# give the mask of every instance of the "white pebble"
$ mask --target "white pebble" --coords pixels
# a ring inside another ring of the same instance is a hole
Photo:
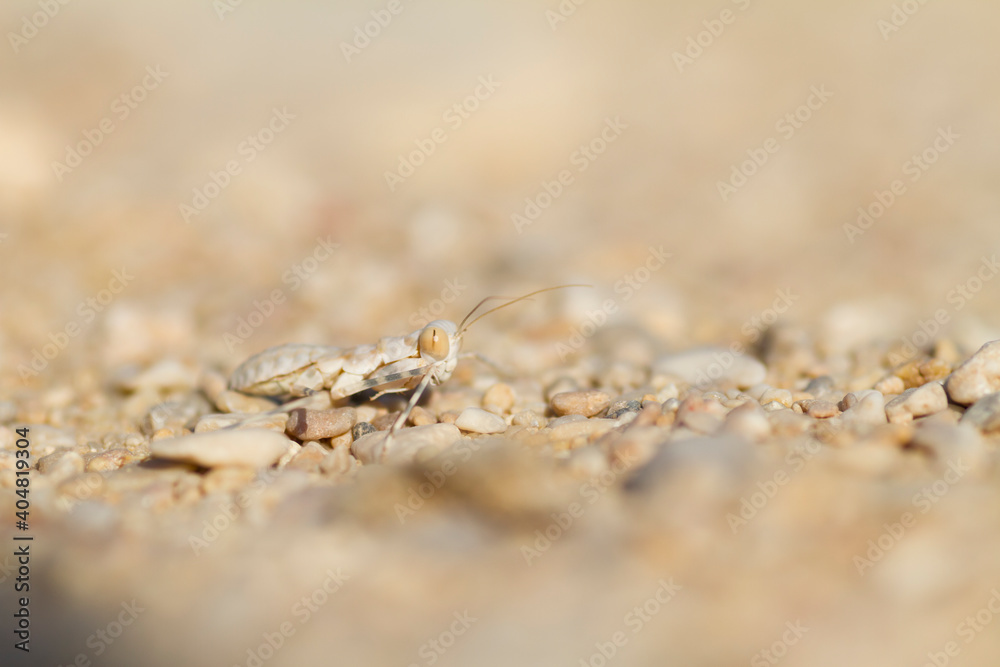
[[[460,430],[483,434],[490,434],[501,433],[505,431],[507,427],[505,420],[501,417],[495,414],[480,408],[473,407],[469,407],[464,409],[454,423]]]
[[[290,440],[281,434],[266,429],[246,429],[242,430],[226,430],[195,434],[153,442],[150,447],[153,457],[168,460],[190,463],[210,468],[228,466],[264,467],[275,463],[289,448]]]

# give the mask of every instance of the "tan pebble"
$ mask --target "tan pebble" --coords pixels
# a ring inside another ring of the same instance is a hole
[[[911,422],[913,418],[932,414],[945,410],[948,405],[948,398],[942,385],[936,382],[932,382],[916,388],[909,389],[887,403],[885,408],[888,421],[895,424]]]
[[[418,405],[413,408],[408,418],[408,423],[413,426],[422,426],[437,423],[437,420],[431,412],[424,408]]]
[[[906,388],[904,380],[895,375],[889,375],[884,377],[875,384],[873,388],[884,395],[891,394],[901,394]]]
[[[510,411],[514,404],[515,400],[514,390],[507,384],[500,382],[492,385],[484,394],[482,402],[482,406],[486,409],[501,415]]]
[[[554,427],[550,426],[547,430],[550,439],[554,441],[567,440],[579,437],[589,437],[595,435],[599,435],[610,430],[618,425],[616,420],[600,419],[594,418],[592,419],[585,419],[558,424]]]
[[[339,446],[344,446],[349,447],[353,440],[353,436],[352,432],[349,432],[330,439],[328,444],[330,448],[335,448]]]
[[[834,403],[824,400],[818,399],[810,402],[807,409],[808,415],[816,419],[826,419],[834,417],[840,414],[840,411]]]
[[[445,424],[454,424],[461,412],[457,410],[448,410],[439,414],[438,421]]]
[[[390,429],[400,416],[401,412],[390,412],[378,416],[371,422],[377,431],[384,431]]]
[[[507,429],[507,425],[503,417],[483,409],[472,407],[464,409],[455,422],[455,425],[463,431],[484,434],[491,434],[502,433]]]
[[[358,461],[350,454],[350,442],[346,445],[338,445],[328,452],[321,462],[319,467],[321,472],[327,475],[344,475],[350,473],[358,468]]]
[[[153,443],[151,449],[155,458],[195,464],[208,468],[228,466],[262,467],[272,465],[288,451],[290,440],[281,434],[266,429],[244,429],[195,434]]]
[[[791,392],[787,389],[775,388],[770,388],[763,392],[759,400],[762,406],[772,402],[776,402],[789,409],[793,404]]]
[[[551,401],[554,396],[560,393],[565,393],[574,392],[579,389],[579,385],[576,380],[568,377],[561,377],[545,388],[544,395],[547,401]]]
[[[300,449],[294,455],[285,466],[285,469],[292,470],[300,470],[306,472],[320,472],[320,464],[326,457],[328,450],[318,443],[314,441],[304,442]]]
[[[924,381],[919,370],[919,363],[915,361],[911,361],[893,370],[893,374],[901,379],[904,384],[904,390],[923,385]]]
[[[199,387],[212,403],[216,405],[216,399],[224,392],[228,390],[228,381],[224,376],[215,371],[207,371],[202,373],[199,382]]]
[[[357,412],[352,406],[327,410],[311,410],[300,408],[291,411],[285,427],[286,433],[302,441],[311,441],[339,436],[350,431],[357,419]]]
[[[120,469],[129,457],[129,452],[124,449],[111,449],[90,458],[86,463],[85,470],[92,472],[100,472]]]
[[[1000,391],[1000,339],[985,344],[971,357],[952,372],[945,383],[945,388],[949,397],[953,402],[963,405],[969,405],[990,394]]]
[[[215,399],[215,404],[219,410],[225,413],[236,413],[255,414],[268,411],[274,409],[277,405],[272,401],[262,397],[252,396],[231,390],[225,390],[218,395]]]
[[[918,369],[920,374],[925,382],[937,381],[942,380],[948,376],[952,369],[951,365],[939,359],[931,359],[920,364]]]
[[[399,430],[386,445],[386,432],[376,432],[364,436],[352,444],[351,453],[363,463],[411,463],[420,451],[429,448],[433,453],[442,451],[459,439],[461,434],[458,428],[452,424],[439,423]]]
[[[45,474],[51,474],[60,478],[64,478],[84,472],[85,463],[83,457],[76,452],[63,450],[58,452],[53,453],[38,459],[36,466],[40,473]]]
[[[168,428],[164,428],[157,431],[150,437],[151,442],[168,438],[172,438],[183,434],[183,431],[176,431],[172,429]]]
[[[281,413],[260,417],[244,413],[234,413],[232,414],[213,414],[205,415],[199,419],[194,429],[194,433],[204,433],[216,431],[223,429],[239,430],[248,428],[255,429],[265,429],[283,433],[289,417],[288,413]],[[249,417],[255,417],[249,421]]]
[[[355,407],[358,422],[362,421],[371,423],[373,419],[374,419],[380,414],[378,409],[372,405],[367,404]]]
[[[747,402],[731,411],[726,417],[722,428],[724,432],[742,435],[751,440],[757,442],[762,441],[771,434],[771,426],[763,409],[755,402]]]
[[[594,390],[587,391],[565,392],[554,395],[550,400],[550,406],[557,416],[576,414],[590,417],[598,414],[609,406],[611,398],[606,392]]]
[[[539,428],[545,425],[545,420],[532,410],[525,410],[518,413],[512,417],[512,425],[525,426]]]
[[[948,365],[953,366],[962,360],[961,356],[955,343],[949,339],[940,339],[935,343],[934,352],[934,358]]]

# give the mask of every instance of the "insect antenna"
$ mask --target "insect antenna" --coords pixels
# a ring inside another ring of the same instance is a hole
[[[528,299],[538,294],[559,289],[574,287],[592,287],[591,285],[583,284],[568,284],[540,289],[515,298],[496,296],[486,297],[475,306],[463,319],[459,326],[458,336],[460,336],[476,322],[486,316],[503,308]],[[469,320],[477,310],[490,300],[501,299],[505,298],[512,299],[505,303],[494,307],[480,314],[469,322]]]

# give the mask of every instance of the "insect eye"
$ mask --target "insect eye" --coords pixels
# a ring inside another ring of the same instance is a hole
[[[421,355],[425,355],[433,359],[438,360],[444,359],[448,356],[450,349],[450,345],[448,335],[442,328],[435,326],[428,326],[422,330],[418,340],[418,348]]]

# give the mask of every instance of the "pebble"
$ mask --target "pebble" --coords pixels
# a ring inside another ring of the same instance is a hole
[[[207,433],[201,433],[154,442],[151,446],[151,451],[154,458],[194,464],[209,468],[228,466],[262,467],[272,465],[287,452],[291,443],[286,437],[273,431],[259,428],[251,429],[218,431]]]
[[[286,433],[302,441],[311,441],[339,436],[350,431],[357,421],[357,412],[352,406],[327,410],[310,410],[303,408],[293,410],[289,415],[285,428]]]
[[[132,392],[150,388],[158,390],[181,389],[194,389],[199,384],[199,370],[196,366],[184,363],[176,359],[164,359],[143,370],[139,370],[135,367],[128,368],[115,379],[115,383],[119,388]]]
[[[874,389],[885,395],[893,395],[903,393],[906,389],[906,385],[903,379],[895,375],[889,375],[884,377],[874,385]]]
[[[387,432],[374,432],[354,441],[351,447],[351,453],[364,464],[380,463],[412,463],[419,453],[429,455],[439,453],[451,445],[461,437],[459,429],[455,425],[441,423],[403,429],[394,434],[388,445],[386,445]]]
[[[546,433],[550,441],[570,440],[574,438],[602,434],[619,425],[615,420],[605,419],[587,419],[582,417],[575,420],[556,423],[560,420],[553,420],[542,433]]]
[[[104,472],[118,469],[132,458],[127,450],[118,448],[105,451],[86,460],[85,470],[89,472]]]
[[[757,404],[752,402],[748,402],[731,410],[724,420],[722,427],[723,432],[742,435],[755,442],[762,441],[771,434],[771,425],[764,410]]]
[[[287,413],[278,413],[264,417],[257,417],[253,415],[241,413],[218,413],[205,415],[199,419],[194,429],[194,433],[206,433],[230,427],[234,430],[253,429],[266,429],[280,433],[284,433],[289,416]],[[253,421],[246,421],[250,416],[254,416]]]
[[[526,426],[536,428],[542,428],[545,424],[544,417],[531,410],[524,410],[514,415],[511,420],[512,425],[521,426]]]
[[[402,412],[391,412],[377,416],[371,423],[378,431],[390,430],[400,416]]]
[[[949,397],[953,402],[964,405],[969,405],[992,393],[1000,391],[1000,339],[985,344],[971,357],[952,372],[945,382],[945,389]]]
[[[776,402],[785,407],[790,408],[793,403],[793,397],[790,391],[786,389],[774,388],[769,388],[763,392],[758,400],[762,406],[772,402]]]
[[[817,398],[834,389],[834,379],[828,375],[824,375],[812,379],[806,386],[804,390],[806,392]]]
[[[321,463],[326,457],[328,450],[318,443],[313,441],[303,443],[302,447],[293,456],[286,465],[284,469],[299,470],[306,472],[319,472]]]
[[[588,390],[586,391],[562,392],[551,397],[550,406],[555,414],[560,416],[569,415],[582,415],[586,417],[591,417],[603,411],[609,406],[611,398],[607,393],[596,390]]]
[[[546,387],[544,393],[545,399],[549,402],[556,394],[563,393],[573,392],[579,390],[579,385],[577,381],[571,378],[563,376],[557,379]]]
[[[165,428],[179,430],[191,423],[195,423],[198,418],[212,411],[211,407],[206,400],[198,394],[192,394],[184,399],[172,400],[158,403],[151,407],[143,418],[141,425],[142,432],[148,435]]]
[[[807,414],[816,419],[825,419],[834,417],[840,414],[840,410],[833,402],[820,399],[802,402]]]
[[[886,415],[890,423],[907,423],[914,418],[933,414],[945,410],[948,406],[948,398],[942,385],[937,382],[931,382],[920,387],[908,389],[885,405]]]
[[[485,434],[493,434],[505,432],[507,426],[506,420],[496,414],[480,408],[470,407],[463,410],[455,422],[455,426],[464,431]]]
[[[841,403],[841,407],[844,411],[840,417],[844,423],[877,425],[887,423],[887,417],[883,395],[877,391],[870,391],[866,392],[849,393]]]
[[[607,419],[619,419],[629,414],[638,414],[643,406],[639,400],[634,399],[616,401],[609,406],[607,414]]]
[[[960,422],[974,427],[985,433],[1000,430],[1000,391],[985,396],[976,401],[961,417]]]
[[[352,439],[357,440],[369,434],[377,431],[373,424],[367,421],[358,421],[351,429]]]
[[[276,403],[266,398],[258,396],[252,396],[231,390],[224,390],[215,397],[214,401],[218,409],[225,413],[234,413],[255,414],[268,411],[277,407]]]
[[[700,434],[711,434],[718,430],[722,425],[727,412],[726,408],[715,398],[706,398],[702,396],[690,396],[680,403],[676,415],[676,419],[678,424]]]
[[[84,472],[85,463],[83,457],[75,451],[62,450],[42,457],[37,460],[36,466],[39,472],[46,475],[52,475],[57,478],[64,479],[70,476]]]
[[[758,360],[745,355],[735,355],[726,348],[716,347],[706,347],[667,355],[654,362],[652,369],[654,373],[670,375],[678,378],[692,385],[704,385],[729,382],[743,389],[763,382],[767,372],[765,366]]]
[[[495,383],[485,393],[483,397],[482,404],[484,409],[501,414],[505,413],[511,410],[515,402],[516,398],[514,391],[511,386],[505,383]]]
[[[422,426],[437,423],[436,417],[429,411],[421,406],[418,405],[413,407],[407,420],[410,425],[415,426]]]

